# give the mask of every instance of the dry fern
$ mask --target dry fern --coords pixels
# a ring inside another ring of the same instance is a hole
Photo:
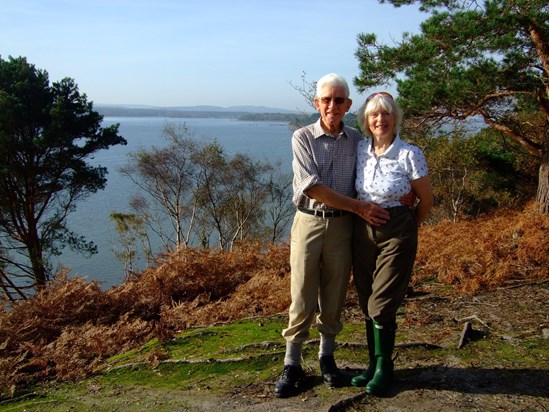
[[[289,244],[280,244],[267,247],[257,244],[240,244],[234,252],[188,249],[159,256],[156,265],[118,286],[102,292],[97,283],[78,278],[69,278],[66,273],[59,274],[56,279],[30,299],[17,303],[11,307],[3,306],[0,315],[0,395],[9,397],[17,393],[18,388],[37,381],[79,379],[101,365],[106,357],[140,346],[153,337],[166,341],[179,330],[193,326],[231,321],[257,315],[264,316],[285,311],[290,303]],[[473,293],[519,282],[531,282],[548,278],[549,256],[549,216],[539,214],[533,203],[523,211],[505,211],[473,220],[455,223],[447,222],[422,227],[413,283],[417,285],[430,281],[453,285],[457,293]],[[357,307],[356,291],[351,287],[346,301],[349,307]]]

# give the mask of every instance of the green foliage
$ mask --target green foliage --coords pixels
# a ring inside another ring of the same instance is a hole
[[[196,173],[196,166],[192,160],[193,155],[197,149],[197,143],[188,137],[189,132],[185,125],[179,125],[168,123],[164,127],[162,135],[167,142],[167,146],[142,149],[129,154],[129,163],[121,169],[121,173],[130,178],[139,190],[139,194],[133,196],[130,201],[130,205],[135,212],[136,217],[142,221],[143,228],[155,233],[162,243],[165,250],[189,246],[189,231],[184,224],[192,220],[196,211],[196,203],[193,199],[194,184],[193,177]],[[151,252],[150,247],[147,254]]]
[[[486,0],[482,2],[389,0],[393,5],[419,4],[423,10],[432,14],[421,25],[421,34],[404,34],[402,41],[393,47],[378,43],[375,34],[359,34],[356,55],[359,61],[360,73],[354,80],[360,91],[393,81],[397,83],[400,103],[408,120],[406,126],[409,132],[415,125],[435,129],[447,123],[448,119],[463,120],[479,116],[488,126],[505,134],[541,161],[538,194],[543,211],[549,212],[549,142],[548,138],[549,100],[547,85],[549,81],[549,53],[547,53],[549,8],[544,0],[523,0],[510,2],[503,0]],[[529,117],[528,127],[523,121],[525,116]]]
[[[127,214],[114,212],[109,216],[115,223],[116,229],[119,235],[119,239],[122,249],[114,251],[116,256],[124,263],[124,270],[126,279],[134,273],[136,269],[136,261],[138,257],[138,243],[140,244],[144,257],[147,261],[151,259],[151,249],[149,237],[146,232],[144,226],[144,222],[141,217],[134,214]]]
[[[23,391],[32,390],[34,383],[53,381],[75,381],[111,368],[118,368],[112,379],[134,376],[136,385],[144,381],[149,388],[149,377],[155,376],[156,367],[162,365],[162,372],[173,370],[176,377],[191,371],[194,377],[180,378],[187,385],[209,384],[209,375],[199,373],[209,367],[217,385],[234,374],[246,374],[250,365],[265,365],[265,376],[273,383],[280,372],[284,343],[279,334],[285,325],[285,316],[279,316],[291,305],[290,286],[289,244],[264,245],[256,244],[238,244],[238,249],[231,252],[189,248],[166,254],[144,272],[108,290],[102,290],[97,283],[78,278],[58,277],[26,301],[0,307],[0,396],[15,396]],[[410,341],[422,341],[418,334],[428,329],[429,341],[440,343],[445,328],[440,328],[440,319],[447,318],[447,327],[456,328],[454,316],[470,316],[471,310],[481,308],[495,310],[499,317],[501,308],[512,308],[510,318],[494,324],[515,329],[508,321],[530,331],[542,324],[546,311],[541,310],[537,318],[532,318],[532,303],[547,302],[545,288],[533,288],[528,292],[506,286],[547,282],[549,217],[529,207],[521,212],[505,209],[490,216],[422,226],[414,274],[411,298],[397,315],[406,317],[403,323],[414,326],[400,335]],[[516,293],[518,299],[512,304],[496,300],[486,306],[470,301],[474,308],[463,308],[470,296],[489,290],[487,295]],[[362,314],[359,323],[345,326],[338,342],[359,342],[364,339]],[[349,287],[345,313],[352,317],[360,313],[355,287]],[[352,347],[338,348],[342,358],[354,363],[364,361],[363,353],[352,355]],[[318,346],[314,342],[305,350],[304,357],[317,360]],[[520,307],[528,319],[517,319],[515,310]],[[230,375],[215,375],[216,370],[227,370]],[[493,318],[474,311],[485,321]],[[318,340],[318,333],[312,329],[311,339]],[[242,358],[226,369],[233,358]],[[432,292],[431,297],[424,299],[423,292]],[[453,301],[454,309],[443,306]],[[535,327],[524,325],[524,321],[532,322]],[[529,300],[523,300],[523,293],[528,293]]]
[[[285,318],[280,316],[241,321],[234,324],[195,329],[181,334],[167,346],[152,340],[130,356],[107,359],[108,369],[98,370],[91,376],[71,383],[32,387],[33,391],[22,399],[4,400],[0,406],[0,410],[44,410],[63,411],[71,408],[79,410],[117,410],[122,407],[129,411],[153,410],[157,411],[192,410],[198,405],[203,407],[206,400],[227,398],[240,394],[255,400],[257,409],[270,409],[268,403],[273,383],[279,375],[284,351],[284,343],[279,331],[285,326]],[[429,349],[426,342],[434,341],[437,333],[448,329],[457,338],[457,325],[449,315],[445,321],[454,325],[435,323],[439,330],[426,332],[416,325],[399,327],[397,347],[400,343],[425,342],[397,348],[397,362],[400,382],[412,381],[424,391],[428,380],[433,381],[432,376],[450,376],[452,370],[463,377],[479,369],[483,372],[522,379],[523,372],[542,375],[544,370],[540,366],[549,344],[540,337],[529,337],[516,342],[510,342],[494,333],[483,339],[471,342],[459,351],[453,344]],[[338,335],[337,356],[341,364],[365,365],[364,327],[361,320],[355,319],[346,322],[342,334]],[[358,390],[352,386],[339,388],[335,391],[320,383],[317,357],[318,337],[315,331],[314,339],[304,343],[304,363],[316,397],[337,399],[357,397]],[[350,376],[357,373],[356,369],[347,367],[341,372]],[[309,400],[303,395],[295,400],[302,406]],[[418,383],[418,377],[422,375],[427,375]]]
[[[450,117],[462,119],[476,114],[497,115],[513,108],[517,103],[508,97],[521,95],[533,102],[540,93],[547,98],[542,74],[539,70],[540,59],[536,52],[536,46],[530,37],[528,24],[537,24],[543,28],[547,19],[547,7],[542,7],[543,2],[531,1],[531,7],[538,3],[540,14],[533,16],[529,13],[530,9],[514,8],[504,1],[486,1],[484,8],[469,9],[465,6],[449,11],[437,11],[421,25],[421,34],[415,35],[405,34],[401,43],[394,47],[377,44],[375,34],[362,34],[358,35],[359,47],[356,54],[360,62],[361,74],[355,80],[355,84],[362,90],[397,78],[400,73],[405,75],[397,80],[402,105],[408,116],[429,114],[433,118]]]
[[[10,290],[24,295],[18,287],[26,281],[28,286],[43,285],[49,276],[48,257],[52,254],[59,254],[65,244],[82,253],[95,253],[95,246],[69,230],[66,225],[66,218],[76,207],[77,201],[105,187],[107,170],[102,167],[92,167],[86,162],[96,151],[127,142],[118,133],[118,125],[101,128],[102,117],[95,111],[72,79],[66,78],[50,84],[47,72],[36,68],[21,57],[15,58],[10,57],[7,61],[0,58],[0,193],[0,245],[3,249],[0,259],[0,283],[5,293],[11,296]]]
[[[421,137],[414,141],[424,147],[429,165],[430,176],[432,181],[436,200],[436,204],[431,214],[430,222],[446,219],[457,221],[460,217],[475,216],[501,208],[513,208],[523,204],[534,196],[537,162],[532,160],[532,156],[504,135],[491,129],[484,129],[477,134],[470,136],[463,132],[456,130],[448,134],[441,134],[434,137]]]
[[[274,242],[282,240],[294,210],[291,200],[291,178],[280,173],[276,166],[267,162],[256,161],[241,153],[229,156],[217,142],[200,142],[192,138],[186,126],[177,126],[167,122],[162,133],[167,141],[167,146],[144,149],[130,155],[130,162],[121,172],[128,176],[140,190],[140,194],[132,198],[131,205],[136,214],[144,223],[149,231],[158,236],[162,241],[165,251],[199,245],[203,247],[213,246],[228,250],[236,243],[252,239],[267,239]]]
[[[520,146],[503,134],[491,129],[485,129],[471,139],[474,146],[475,155],[484,174],[485,190],[489,190],[496,195],[503,192],[508,193],[516,200],[521,203],[534,196],[536,188],[535,183],[537,176],[537,170],[539,166],[539,161],[533,157]],[[499,207],[510,207],[512,203],[500,203]]]

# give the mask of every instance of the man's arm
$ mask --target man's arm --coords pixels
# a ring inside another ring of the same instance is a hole
[[[408,207],[409,208],[414,208],[417,197],[416,194],[413,189],[410,192],[400,198],[399,200],[401,204]]]
[[[411,183],[414,191],[417,195],[419,202],[416,208],[416,213],[418,225],[422,223],[426,219],[427,215],[433,204],[434,200],[433,192],[431,184],[428,176],[426,176],[415,180],[414,179]]]
[[[307,196],[323,203],[333,208],[348,211],[354,213],[361,217],[374,226],[378,226],[387,222],[390,216],[388,212],[376,204],[376,203],[358,200],[342,195],[334,190],[323,184],[318,184],[309,188],[306,192]]]

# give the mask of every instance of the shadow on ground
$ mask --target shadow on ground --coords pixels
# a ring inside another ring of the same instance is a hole
[[[526,396],[541,398],[549,398],[549,370],[519,369],[473,368],[456,368],[444,366],[433,366],[394,371],[396,382],[391,391],[387,394],[386,398],[394,398],[401,394],[420,390],[439,391],[445,391],[473,395],[497,395]],[[322,377],[315,375],[309,375],[300,385],[293,396],[299,396],[306,393],[323,384]],[[345,411],[350,406],[368,396],[362,391],[356,395],[332,405],[330,412]],[[351,378],[363,372],[361,370],[348,368],[340,370],[345,378],[341,386],[350,386]]]

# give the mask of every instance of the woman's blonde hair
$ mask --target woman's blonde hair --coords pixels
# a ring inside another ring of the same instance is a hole
[[[396,135],[400,133],[400,129],[403,117],[403,113],[401,108],[389,93],[383,92],[376,92],[368,97],[358,111],[357,118],[358,123],[363,133],[368,137],[372,137],[372,134],[368,126],[368,117],[370,113],[381,110],[385,110],[395,116],[395,127],[393,131],[393,135]]]

